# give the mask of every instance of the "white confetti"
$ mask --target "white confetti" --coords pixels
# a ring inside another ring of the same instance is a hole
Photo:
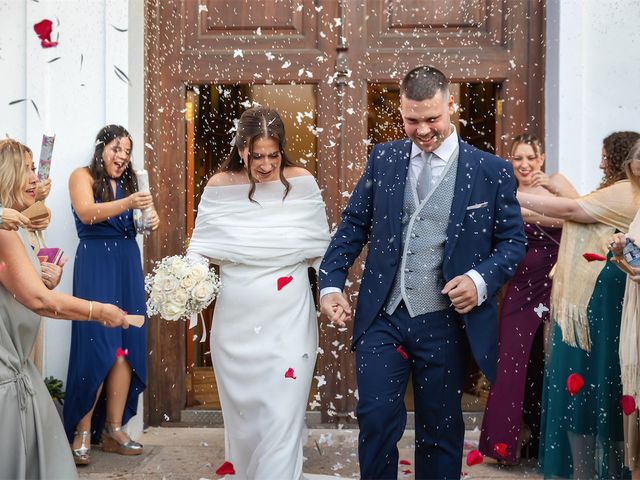
[[[537,314],[539,318],[543,318],[542,317],[544,313],[549,311],[549,308],[547,307],[542,303],[541,303],[536,307],[534,309],[535,313]]]
[[[234,51],[233,58],[239,57],[243,58],[243,51],[241,49],[237,49],[235,50]]]

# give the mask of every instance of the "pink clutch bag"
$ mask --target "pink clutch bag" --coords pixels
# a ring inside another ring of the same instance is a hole
[[[37,252],[37,256],[41,262],[45,262],[50,263],[57,265],[61,259],[64,253],[62,249],[58,248],[42,248]]]

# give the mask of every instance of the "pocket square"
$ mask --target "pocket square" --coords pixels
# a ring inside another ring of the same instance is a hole
[[[472,205],[471,205],[466,208],[466,210],[472,210],[485,207],[488,205],[488,202],[484,202]]]

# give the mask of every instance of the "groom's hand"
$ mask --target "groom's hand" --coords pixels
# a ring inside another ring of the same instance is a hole
[[[345,327],[347,321],[351,320],[351,308],[347,299],[344,293],[332,292],[321,297],[321,311],[330,319],[331,323],[335,324],[341,327]]]
[[[459,275],[448,281],[441,293],[448,295],[456,312],[460,314],[465,314],[472,310],[478,303],[478,297],[475,284],[469,275]]]

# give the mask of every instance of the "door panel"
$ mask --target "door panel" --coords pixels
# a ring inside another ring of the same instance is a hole
[[[192,96],[194,86],[219,86],[250,90],[278,108],[301,95],[292,90],[277,97],[269,88],[293,84],[312,88],[316,100],[313,123],[315,148],[303,146],[312,140],[300,137],[302,158],[316,175],[325,199],[330,226],[334,228],[367,159],[368,147],[388,134],[402,136],[400,125],[381,125],[381,118],[373,118],[368,105],[375,85],[387,88],[379,114],[397,123],[397,104],[389,94],[408,70],[424,63],[438,66],[451,78],[460,97],[461,136],[501,154],[514,136],[525,130],[542,136],[544,112],[544,2],[537,0],[256,0],[145,0],[146,92],[145,159],[152,183],[159,192],[158,207],[163,222],[158,233],[145,239],[145,270],[150,271],[153,261],[172,254],[183,253],[198,197],[198,185],[215,165],[199,163],[202,152],[218,160],[228,149],[229,131],[218,131],[218,141],[198,145],[195,118],[190,125],[184,99],[192,98],[193,105],[203,109],[203,94]],[[167,419],[177,420],[186,403],[187,337],[191,337],[182,324],[151,320],[149,328],[149,387],[145,396],[147,421],[155,426]],[[348,351],[350,330],[332,328],[321,321],[318,373],[327,382],[319,391],[324,421],[352,421],[357,399],[353,357]],[[352,269],[347,290],[355,304],[362,265],[359,259]],[[494,103],[476,110],[481,101]],[[311,107],[293,106],[303,112]],[[295,136],[296,125],[287,134]]]

